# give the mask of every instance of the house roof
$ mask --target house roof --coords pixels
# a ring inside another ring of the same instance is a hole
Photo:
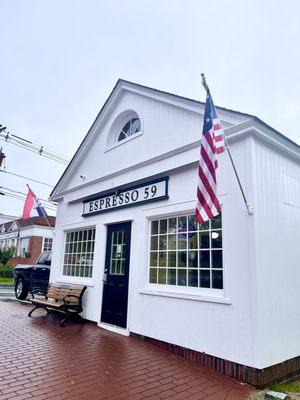
[[[4,226],[5,230],[6,233],[11,226],[11,225],[15,223],[18,227],[18,229],[21,229],[27,227],[36,225],[39,226],[48,226],[48,224],[44,217],[40,217],[38,216],[36,217],[32,217],[25,220],[21,219],[12,220],[12,221],[1,224],[1,228],[2,227]],[[47,219],[51,227],[55,227],[55,223],[56,217],[52,216],[48,216]]]
[[[13,219],[18,217],[12,215],[4,214],[0,212],[0,217],[5,217],[9,218],[9,217]]]
[[[77,155],[89,136],[92,132],[92,128],[98,119],[106,108],[114,94],[117,91],[118,87],[122,87],[124,85],[129,85],[138,89],[138,88],[150,91],[154,94],[168,96],[174,99],[178,99],[199,105],[205,106],[205,103],[200,101],[182,96],[172,93],[129,81],[121,79],[119,79],[116,83],[107,99],[100,110],[95,119],[71,160],[63,173],[52,191],[50,197],[54,195],[63,179],[73,163]],[[296,147],[299,152],[300,146],[295,142],[287,137],[283,134],[254,115],[238,111],[223,107],[217,106],[215,107],[221,111],[233,113],[236,115],[244,116],[253,121],[273,132],[277,136],[287,142],[291,145]]]

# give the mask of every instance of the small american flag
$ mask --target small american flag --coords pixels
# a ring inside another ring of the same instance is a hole
[[[217,195],[217,191],[216,170],[218,166],[217,154],[224,152],[224,133],[220,121],[217,116],[215,107],[209,91],[207,87],[207,95],[205,109],[203,130],[198,171],[197,193],[196,214],[196,218],[200,224],[212,218],[220,213],[220,207]]]

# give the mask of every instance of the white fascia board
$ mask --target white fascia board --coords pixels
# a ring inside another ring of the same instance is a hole
[[[175,156],[186,152],[192,149],[199,148],[201,144],[201,140],[199,137],[199,140],[162,154],[137,164],[132,165],[126,168],[121,171],[116,171],[110,174],[97,179],[93,181],[87,182],[81,185],[67,190],[58,194],[57,197],[53,195],[51,199],[56,201],[66,195],[88,187],[111,179],[122,174],[127,173],[152,164],[159,162],[163,160],[169,159]],[[234,126],[227,129],[225,131],[226,136],[229,142],[234,138],[241,137],[242,135],[250,133],[252,125],[250,120],[238,125],[239,126]],[[191,163],[197,162],[198,160],[193,158],[187,165]],[[184,166],[181,164],[177,166],[176,165],[176,169]]]
[[[204,115],[205,103],[197,100],[191,99],[186,98],[169,93],[163,92],[150,88],[145,87],[141,87],[132,83],[128,82],[124,82],[122,87],[126,90],[154,100],[172,105],[178,108],[186,110],[192,112],[196,114]],[[218,116],[221,122],[231,125],[236,125],[238,121],[245,121],[247,118],[247,116],[239,113],[232,110],[227,110],[216,106],[218,112]]]
[[[51,233],[50,228],[47,226],[35,225],[33,225],[29,227],[25,227],[22,229],[20,229],[20,235],[26,234],[26,236],[33,236],[40,231],[41,233],[48,232],[49,230],[49,234]],[[54,230],[54,227],[51,228]]]
[[[129,82],[120,80],[109,97],[107,101],[98,115],[69,165],[67,167],[59,183],[50,197],[51,201],[56,201],[61,198],[66,194],[104,180],[114,176],[117,173],[113,173],[98,180],[92,181],[68,190],[64,191],[63,188],[73,170],[80,162],[86,151],[95,138],[96,133],[106,121],[110,114],[114,109],[114,105],[124,91],[135,93],[152,99],[156,101],[164,102],[179,108],[198,114],[203,115],[204,111],[204,104],[200,102],[142,86]],[[274,145],[280,145],[290,154],[294,153],[298,158],[299,150],[297,151],[296,146],[289,142],[283,137],[282,138],[271,129],[251,116],[233,111],[217,107],[219,117],[223,125],[232,124],[225,131],[228,138],[240,136],[248,130],[250,126],[255,129],[257,134],[264,138],[271,144],[272,141]],[[179,153],[200,145],[200,140],[162,155],[146,161],[146,163],[152,163]],[[130,169],[139,167],[139,165],[127,167],[126,171],[130,171]]]
[[[291,157],[300,160],[300,149],[294,144],[287,141],[284,137],[282,138],[271,129],[256,121],[253,118],[241,123],[241,124],[231,127],[225,130],[226,137],[229,144],[237,140],[241,140],[246,136],[252,135],[252,136],[260,138],[268,145],[274,148],[278,151],[280,151]],[[122,174],[127,173],[152,164],[168,159],[177,155],[188,151],[192,149],[200,147],[201,143],[200,139],[194,142],[170,151],[138,164],[132,165],[121,171],[116,171],[110,174],[90,182],[88,182],[70,189],[66,191],[59,193],[57,197],[52,196],[52,200],[58,200],[64,196],[97,184],[113,178]],[[196,159],[191,159],[187,165],[196,162]],[[182,164],[177,167],[183,167]]]
[[[300,161],[300,147],[295,143],[294,143],[283,136],[282,137],[271,129],[265,126],[258,121],[253,120],[253,135],[263,141],[264,143],[291,158],[295,160]]]
[[[252,134],[253,136],[262,140],[269,146],[276,148],[276,150],[282,152],[288,156],[300,160],[300,147],[295,143],[291,141],[285,136],[275,132],[272,128],[265,125],[254,118],[252,118],[238,125],[231,127],[228,129],[224,130],[227,139],[229,143],[235,140],[240,139],[243,135],[247,135]]]
[[[0,240],[3,240],[13,238],[17,238],[19,235],[19,231],[11,231],[13,232],[8,232],[0,234]]]
[[[10,232],[6,231],[7,232],[0,233],[0,239],[4,239],[14,237],[20,237],[43,236],[47,235],[45,236],[53,237],[53,235],[49,228],[50,227],[44,226],[36,225],[33,225],[26,227],[15,230]]]
[[[64,192],[60,190],[68,179],[73,169],[77,166],[86,150],[93,141],[96,133],[106,121],[110,114],[114,110],[114,105],[121,95],[125,91],[139,94],[157,101],[166,103],[174,106],[200,115],[204,115],[204,105],[200,101],[189,99],[155,90],[150,88],[144,87],[128,82],[120,81],[115,88],[109,97],[103,108],[97,116],[88,133],[81,144],[77,152],[66,169],[64,173],[65,174],[50,198],[52,200],[56,200],[62,197]],[[235,125],[239,122],[244,121],[247,117],[234,111],[217,108],[219,117],[223,125]]]
[[[80,161],[85,151],[93,141],[95,136],[95,132],[103,125],[109,114],[113,109],[113,105],[119,96],[121,92],[121,88],[116,87],[114,91],[111,95],[104,107],[97,116],[95,120],[83,140],[73,158],[70,162],[63,174],[62,179],[51,196],[49,196],[49,200],[57,199],[61,198],[60,188],[63,186],[68,179],[72,171]]]

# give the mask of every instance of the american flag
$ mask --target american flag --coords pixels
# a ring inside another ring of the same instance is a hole
[[[196,218],[200,224],[212,218],[220,213],[220,207],[217,195],[217,189],[216,170],[218,166],[217,154],[224,152],[224,133],[220,121],[217,116],[215,107],[208,89],[207,95],[205,109],[203,130],[198,171],[197,193],[196,214]]]

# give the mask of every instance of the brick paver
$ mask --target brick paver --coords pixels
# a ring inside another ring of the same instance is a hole
[[[253,388],[234,380],[211,371],[152,345],[131,337],[126,337],[103,330],[91,323],[68,323],[63,329],[58,326],[57,317],[51,315],[46,317],[43,310],[33,318],[27,318],[28,305],[15,302],[0,301],[0,400],[18,399],[52,400],[95,400],[140,400],[145,399],[152,400],[188,400],[237,400],[246,399]]]

